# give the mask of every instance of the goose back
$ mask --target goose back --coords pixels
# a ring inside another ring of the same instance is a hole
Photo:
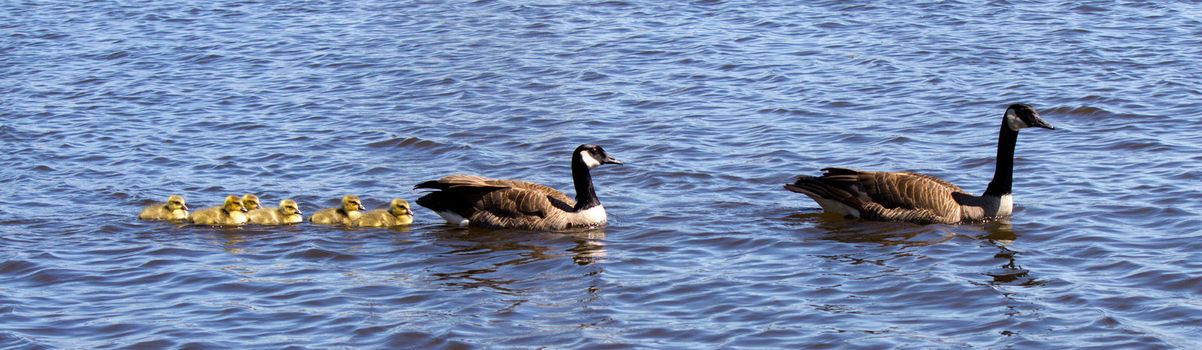
[[[905,221],[924,223],[952,223],[959,222],[961,218],[960,205],[953,194],[966,194],[960,187],[932,176],[909,172],[892,172],[862,171],[845,168],[824,168],[822,176],[799,176],[793,184],[785,186],[789,190],[805,194],[821,204],[825,201],[835,201],[854,210],[843,214],[872,220]]]
[[[431,209],[450,222],[460,221],[461,226],[465,220],[474,226],[501,228],[513,228],[539,230],[558,230],[572,227],[601,225],[605,223],[605,216],[594,214],[599,210],[574,211],[575,201],[562,192],[543,185],[523,181],[495,179],[469,175],[450,175],[437,180],[420,183],[414,188],[439,190],[427,194],[417,200],[418,204]]]

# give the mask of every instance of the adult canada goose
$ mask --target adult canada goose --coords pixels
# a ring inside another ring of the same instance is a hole
[[[257,209],[261,208],[259,198],[253,194],[247,193],[242,196],[241,202],[244,208],[248,211],[253,211]]]
[[[952,184],[932,176],[908,172],[889,172],[861,171],[844,168],[824,168],[821,176],[798,176],[793,184],[786,184],[785,189],[807,195],[820,205],[825,212],[872,220],[891,221],[905,221],[919,223],[955,223],[1007,217],[1011,216],[1013,204],[1011,196],[1014,152],[1019,130],[1030,127],[1054,129],[1052,125],[1042,120],[1034,108],[1025,104],[1012,104],[1006,110],[1002,120],[997,152],[995,174],[982,196],[973,195]]]
[[[310,222],[315,224],[330,225],[349,225],[363,213],[359,211],[364,209],[358,196],[352,195],[345,195],[341,201],[341,207],[337,208],[328,208],[322,209],[314,213],[310,218]]]
[[[170,195],[165,203],[158,203],[145,207],[137,217],[142,220],[159,220],[178,221],[187,220],[189,215],[187,206],[183,197],[179,195]]]
[[[190,216],[193,223],[203,225],[232,226],[245,224],[247,221],[245,210],[238,196],[230,195],[225,198],[223,205],[219,206],[205,208],[197,211]]]
[[[294,200],[288,199],[284,199],[279,204],[279,208],[271,208],[265,207],[249,211],[247,215],[249,223],[261,225],[275,225],[294,224],[303,222],[302,213]]]
[[[379,209],[368,211],[352,222],[352,226],[361,227],[387,227],[405,225],[410,225],[413,221],[412,213],[408,201],[398,198],[393,198],[390,203],[389,209]]]
[[[622,164],[596,145],[585,144],[576,148],[572,156],[571,167],[576,193],[575,202],[563,193],[546,186],[517,180],[503,180],[467,175],[452,175],[418,184],[414,189],[431,189],[436,190],[419,198],[416,203],[437,213],[449,223],[461,226],[472,226],[537,230],[561,230],[574,227],[594,227],[606,225],[607,219],[606,213],[595,193],[589,169],[605,164]]]

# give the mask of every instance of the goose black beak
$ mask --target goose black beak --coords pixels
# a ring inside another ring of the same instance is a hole
[[[1037,113],[1034,117],[1030,126],[1035,127],[1045,128],[1051,130],[1057,129],[1052,125],[1041,118]]]
[[[241,209],[242,213],[243,211],[244,213],[250,211],[247,208],[243,207]]]
[[[602,161],[602,164],[610,164],[620,165],[624,164],[611,156],[607,156],[605,160]]]
[[[189,210],[191,210],[185,205],[181,205],[182,209],[186,211]]]

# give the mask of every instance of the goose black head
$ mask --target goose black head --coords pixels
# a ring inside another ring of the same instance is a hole
[[[1006,111],[1004,118],[1004,122],[1007,127],[1013,131],[1017,131],[1024,128],[1033,127],[1037,127],[1049,129],[1056,129],[1051,124],[1043,120],[1035,109],[1031,106],[1026,104],[1017,103],[1009,106]]]
[[[608,155],[601,146],[590,144],[586,144],[578,146],[574,153],[574,157],[578,157],[589,169],[593,168],[603,164],[624,164],[609,155]]]

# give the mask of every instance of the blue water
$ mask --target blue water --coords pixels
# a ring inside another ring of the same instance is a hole
[[[1202,175],[1201,5],[1088,2],[944,2],[905,4],[767,1],[355,2],[8,2],[0,3],[0,277],[0,348],[1032,348],[1196,348],[1202,329]],[[392,196],[416,200],[413,184],[456,172],[529,180],[571,192],[569,152],[581,143],[596,143],[627,164],[594,170],[594,182],[611,220],[605,229],[571,233],[465,230],[445,226],[434,213],[418,207],[415,225],[401,229],[348,229],[310,225],[221,229],[135,220],[140,207],[181,193],[193,208],[217,205],[226,194],[256,193],[268,204],[294,197],[306,212],[336,205],[342,194],[359,194],[370,208],[384,207]],[[1006,104],[1029,102],[1058,130],[1024,130],[1017,146],[1014,219],[990,224],[936,225],[861,222],[821,216],[816,203],[780,187],[793,177],[829,166],[924,172],[981,193],[993,170],[998,125]]]

